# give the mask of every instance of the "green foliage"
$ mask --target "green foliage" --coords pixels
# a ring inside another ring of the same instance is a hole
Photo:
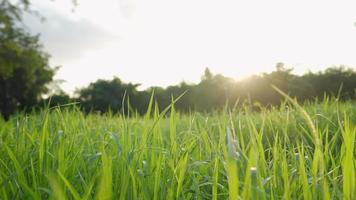
[[[327,96],[337,96],[337,100],[343,100],[356,99],[356,72],[351,69],[347,69],[342,67],[336,68],[329,68],[323,72],[315,73],[309,73],[301,76],[293,75],[291,69],[286,69],[282,63],[278,63],[274,72],[256,75],[246,79],[238,81],[231,78],[225,77],[219,74],[215,75],[211,73],[207,68],[199,84],[191,84],[183,83],[165,88],[155,87],[150,88],[144,91],[137,91],[138,84],[124,83],[117,78],[110,81],[102,80],[93,83],[88,87],[78,91],[79,99],[73,100],[80,102],[85,111],[99,111],[102,113],[110,110],[114,112],[134,110],[141,114],[145,113],[145,110],[149,101],[150,95],[154,92],[154,100],[158,105],[158,109],[162,110],[171,104],[171,96],[175,98],[185,92],[187,93],[176,103],[175,107],[177,111],[186,113],[191,111],[208,112],[218,109],[222,109],[225,106],[232,108],[240,107],[246,104],[252,106],[255,110],[259,110],[263,107],[269,107],[280,104],[284,99],[273,89],[272,85],[276,86],[289,95],[296,98],[300,101],[305,101],[322,100]]]
[[[62,91],[58,92],[60,93],[56,93],[47,98],[42,100],[40,104],[41,104],[48,107],[63,106],[64,106],[71,103],[76,103],[73,98],[72,100],[69,95],[68,95]]]
[[[138,84],[130,84],[132,83],[127,84],[123,83],[119,78],[115,78],[111,81],[99,80],[94,83],[91,83],[88,87],[83,89],[79,91],[79,95],[78,99],[82,104],[84,110],[88,112],[92,110],[95,111],[104,112],[110,110],[114,112],[118,112],[123,108],[124,104],[125,97],[129,97],[135,99],[137,91]]]
[[[356,104],[350,101],[344,102],[327,99],[323,102],[300,104],[287,96],[288,100],[279,108],[263,109],[257,113],[246,107],[236,110],[225,109],[207,114],[195,112],[185,115],[175,112],[176,99],[171,99],[172,104],[160,113],[151,98],[146,116],[131,115],[129,119],[125,115],[93,114],[84,115],[74,106],[51,108],[27,115],[15,115],[8,121],[0,121],[0,199],[7,199],[351,199],[355,199],[356,167],[355,145],[356,123]],[[170,110],[170,115],[165,114]]]
[[[15,7],[7,1],[3,1],[0,5],[0,73],[0,113],[7,118],[14,112],[19,109],[22,110],[36,105],[42,94],[47,91],[46,84],[50,82],[54,74],[54,69],[50,68],[48,64],[48,56],[42,49],[42,47],[39,43],[38,36],[33,36],[20,27],[16,23],[20,20],[22,8],[20,7]],[[23,1],[24,10],[28,5],[27,1]]]

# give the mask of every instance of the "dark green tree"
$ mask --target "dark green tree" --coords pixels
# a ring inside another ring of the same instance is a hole
[[[60,106],[67,105],[71,103],[75,103],[75,99],[73,99],[67,94],[63,91],[56,92],[58,93],[53,94],[47,98],[43,99],[41,103],[39,103],[43,106],[48,107]]]
[[[87,112],[94,111],[105,112],[109,110],[114,112],[118,112],[122,110],[123,106],[126,106],[128,102],[124,101],[130,101],[130,99],[136,99],[137,95],[137,88],[140,84],[123,83],[119,78],[115,78],[111,81],[103,80],[97,80],[96,82],[92,83],[86,88],[80,89],[82,90],[77,91],[79,98],[78,98],[82,105],[83,109]]]
[[[18,109],[25,109],[35,105],[40,99],[42,94],[46,93],[47,89],[46,84],[51,81],[54,74],[54,69],[50,68],[48,62],[49,55],[44,52],[40,43],[39,42],[39,37],[31,35],[21,27],[18,24],[21,19],[21,15],[22,9],[26,9],[27,1],[23,1],[22,7],[15,7],[7,1],[3,1],[0,5],[0,88],[0,113],[6,118]]]
[[[312,87],[313,95],[314,97],[323,98],[325,94],[328,96],[332,95],[334,96],[338,96],[342,99],[356,99],[356,72],[350,68],[346,68],[344,65],[339,67],[334,67],[326,69],[324,72],[312,73],[310,72],[302,77],[305,81],[309,82]]]

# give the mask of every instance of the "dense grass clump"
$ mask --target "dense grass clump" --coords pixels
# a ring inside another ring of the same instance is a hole
[[[0,121],[0,199],[184,199],[356,199],[355,149],[356,119],[356,104],[351,102],[342,103],[327,99],[322,103],[307,103],[300,107],[291,99],[281,107],[254,112],[247,107],[235,110],[224,109],[210,114],[193,113],[189,114],[176,113],[173,106],[161,112],[151,104],[145,116],[132,115],[128,116],[108,114],[104,115],[91,114],[85,115],[74,107],[46,109],[39,113],[15,116],[9,121]]]

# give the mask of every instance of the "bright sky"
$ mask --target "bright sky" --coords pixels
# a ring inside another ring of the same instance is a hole
[[[52,55],[51,64],[55,66],[62,66],[55,78],[67,80],[61,87],[70,94],[76,88],[85,86],[99,78],[109,79],[116,76],[127,82],[142,83],[144,88],[155,85],[165,86],[183,81],[198,82],[206,66],[214,73],[221,73],[229,77],[240,78],[256,73],[272,71],[278,61],[294,68],[296,73],[303,73],[309,69],[313,71],[324,69],[329,66],[344,64],[352,67],[356,67],[356,1],[300,0],[296,1],[280,0],[230,0],[99,0],[80,0],[75,12],[71,12],[73,6],[70,0],[34,0],[33,8],[39,11],[47,20],[43,23],[33,17],[26,17],[25,22],[34,33],[41,33],[41,39],[47,51]]]

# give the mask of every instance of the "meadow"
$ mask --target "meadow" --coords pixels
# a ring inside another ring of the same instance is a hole
[[[356,199],[356,161],[355,154],[356,116],[356,102],[340,102],[335,98],[326,98],[322,101],[308,102],[300,104],[286,96],[286,100],[281,106],[255,111],[249,105],[232,109],[226,108],[209,113],[194,112],[183,114],[175,111],[174,102],[164,110],[159,111],[152,100],[145,116],[140,116],[132,112],[128,115],[114,114],[83,114],[78,107],[73,105],[49,108],[30,114],[17,114],[8,121],[0,120],[0,199],[175,199],[344,199],[349,200]]]

